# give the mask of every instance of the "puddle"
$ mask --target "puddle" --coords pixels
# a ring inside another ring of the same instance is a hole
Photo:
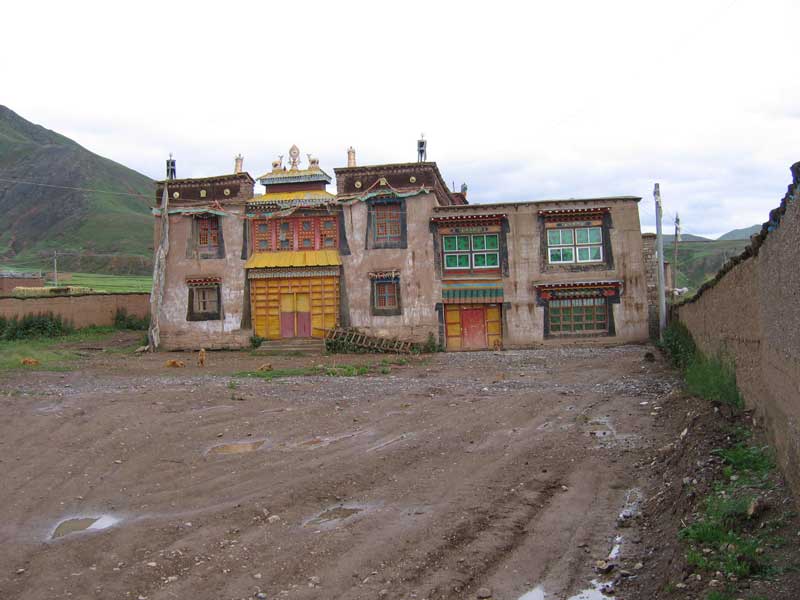
[[[206,454],[216,454],[227,455],[248,453],[256,451],[262,448],[266,443],[266,439],[261,439],[255,440],[227,443],[224,443],[213,446],[207,450]]]
[[[370,506],[363,504],[358,504],[348,503],[334,506],[323,511],[312,517],[304,522],[302,526],[324,529],[329,529],[334,528],[342,522],[352,518],[368,510]]]
[[[586,434],[596,439],[599,443],[596,447],[604,447],[615,446],[619,444],[632,448],[637,446],[638,438],[635,434],[622,434],[618,433],[609,417],[596,417],[588,421],[583,427]]]
[[[100,531],[111,527],[120,522],[120,519],[109,515],[103,515],[99,517],[76,517],[64,520],[58,524],[49,539],[55,539],[72,534],[87,531]]]
[[[595,580],[590,581],[590,587],[568,598],[568,600],[607,600],[614,595],[613,584]],[[543,586],[540,585],[519,597],[518,600],[549,600]]]
[[[335,442],[354,437],[364,432],[360,431],[357,431],[355,432],[349,432],[335,436],[319,437],[315,437],[295,444],[295,447],[299,447],[311,449],[315,449],[325,447]]]
[[[643,497],[641,490],[637,488],[631,488],[626,494],[625,502],[622,510],[619,514],[617,519],[618,525],[623,527],[627,525],[630,520],[636,518],[640,511],[640,507]]]
[[[395,443],[416,437],[414,433],[408,434],[402,434],[399,436],[389,439],[367,449],[367,452],[370,452],[380,450]]]
[[[575,595],[571,596],[568,600],[607,600],[609,595],[613,595],[613,586],[610,584],[601,582],[593,579],[590,583],[591,587],[584,590]],[[603,590],[607,590],[606,594]]]
[[[518,600],[545,600],[546,597],[543,586],[537,586],[537,587],[521,596]]]
[[[619,557],[623,540],[622,536],[616,536],[614,541],[614,545],[608,555],[607,560],[611,561],[615,560]]]

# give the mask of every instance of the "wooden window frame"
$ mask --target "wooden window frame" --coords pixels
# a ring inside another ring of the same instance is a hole
[[[208,285],[197,285],[189,287],[187,317],[187,321],[198,321],[221,320],[222,308],[221,288],[220,284],[210,284]],[[208,294],[215,295],[215,299],[212,304],[209,299],[205,297]]]
[[[604,262],[603,241],[603,226],[591,226],[589,227],[569,227],[545,229],[545,233],[547,245],[547,262],[551,265],[576,264],[600,264]],[[599,251],[599,258],[580,259],[581,250],[587,251],[591,254],[593,250]],[[578,242],[579,232],[586,232],[586,241]],[[594,231],[599,232],[599,239],[591,240]],[[558,234],[558,243],[553,242],[551,234]],[[568,250],[570,259],[562,258]],[[569,235],[568,240],[563,239],[568,231]],[[560,257],[554,261],[554,256]]]
[[[388,245],[399,244],[402,240],[402,208],[400,203],[381,203],[371,207],[374,217],[373,240],[376,245]],[[381,232],[382,226],[386,231]]]
[[[338,219],[334,216],[321,217],[316,215],[265,220],[259,219],[252,222],[253,253],[290,251],[335,250],[339,250],[339,230]],[[290,247],[281,247],[281,231],[283,226],[289,227],[284,233]],[[310,229],[303,229],[303,223],[310,223]],[[310,246],[304,245],[304,241],[312,241]],[[267,227],[267,231],[260,231],[260,227]],[[326,245],[326,240],[332,240],[332,244]],[[324,223],[332,223],[329,227],[325,228]],[[268,242],[265,248],[261,246],[264,241]]]
[[[610,307],[607,297],[590,297],[588,298],[558,299],[550,300],[548,304],[548,332],[554,336],[576,336],[585,335],[589,336],[610,334]]]
[[[407,234],[406,203],[404,198],[374,198],[366,201],[367,215],[365,246],[365,250],[394,249],[407,249]],[[394,226],[387,225],[387,229],[382,229],[378,234],[379,215],[381,219],[391,212],[391,222]],[[393,231],[393,227],[400,228]]]
[[[372,315],[377,316],[393,316],[402,314],[400,282],[398,278],[376,278],[371,281],[371,295],[370,302]],[[387,286],[391,286],[393,289],[394,304],[380,306],[381,299],[388,300],[390,296],[387,292]]]
[[[221,218],[217,215],[201,215],[194,217],[193,228],[193,254],[200,259],[215,259],[224,258],[224,245]]]
[[[489,271],[500,270],[501,266],[500,233],[481,233],[479,234],[448,234],[442,235],[442,261],[443,269],[450,272]],[[495,264],[491,265],[485,264],[479,266],[476,262],[476,256],[483,256],[485,263],[490,255],[495,257]],[[448,266],[448,257],[456,257],[457,261],[462,262],[462,257],[467,257],[467,265]],[[496,240],[494,248],[487,248],[487,238],[492,238]],[[448,250],[447,246],[450,239],[455,239],[455,249]],[[459,238],[468,240],[465,248],[461,247]],[[482,247],[476,247],[476,242],[479,238],[483,240]]]

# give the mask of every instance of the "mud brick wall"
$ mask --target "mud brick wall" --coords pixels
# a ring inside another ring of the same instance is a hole
[[[116,312],[123,308],[128,314],[144,319],[149,313],[151,296],[147,293],[123,293],[121,294],[94,294],[37,298],[0,298],[0,317],[8,318],[47,313],[57,315],[79,328],[90,326],[113,326]]]
[[[35,276],[21,275],[17,276],[10,274],[0,273],[0,295],[11,295],[15,287],[35,287],[42,286],[45,285],[41,276]]]
[[[678,318],[689,328],[701,350],[710,355],[721,355],[734,360],[738,384],[749,408],[754,409],[757,420],[765,425],[777,452],[779,461],[796,494],[800,496],[800,267],[800,162],[791,167],[795,178],[780,207],[770,212],[770,219],[742,255],[726,264],[714,280],[702,288],[694,299],[677,307]]]

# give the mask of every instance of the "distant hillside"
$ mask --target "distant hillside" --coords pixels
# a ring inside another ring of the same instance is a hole
[[[738,229],[733,230],[720,236],[717,240],[749,240],[751,236],[760,232],[762,226],[760,223],[746,228]]]
[[[148,177],[89,151],[70,139],[26,120],[4,106],[0,106],[0,215],[0,264],[26,268],[48,268],[53,251],[78,253],[83,256],[59,258],[59,269],[89,272],[122,273],[149,273],[152,253],[152,218],[147,205],[155,187]],[[6,181],[10,179],[59,186],[49,187]],[[62,188],[80,188],[104,191],[90,192]],[[116,255],[112,257],[91,256],[95,253]],[[138,195],[122,195],[119,191]]]
[[[692,293],[697,290],[704,281],[714,276],[721,267],[728,259],[741,253],[748,244],[750,240],[715,240],[702,243],[678,243],[678,276],[677,287],[688,287]],[[664,244],[665,259],[671,262],[673,258],[674,247],[672,243]]]
[[[681,233],[681,241],[698,242],[704,242],[713,241],[708,238],[703,237],[691,234]],[[664,234],[663,237],[665,243],[672,243],[674,239],[674,235],[670,234]]]

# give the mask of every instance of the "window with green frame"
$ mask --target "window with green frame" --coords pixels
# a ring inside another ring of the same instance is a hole
[[[499,256],[499,234],[481,234],[477,235],[443,235],[443,252],[445,269],[496,269],[500,267]]]
[[[578,227],[576,228],[547,229],[548,260],[550,264],[603,262],[602,227]]]
[[[549,332],[555,334],[596,333],[608,332],[608,306],[606,298],[581,298],[577,299],[551,300],[548,305],[548,316]]]

